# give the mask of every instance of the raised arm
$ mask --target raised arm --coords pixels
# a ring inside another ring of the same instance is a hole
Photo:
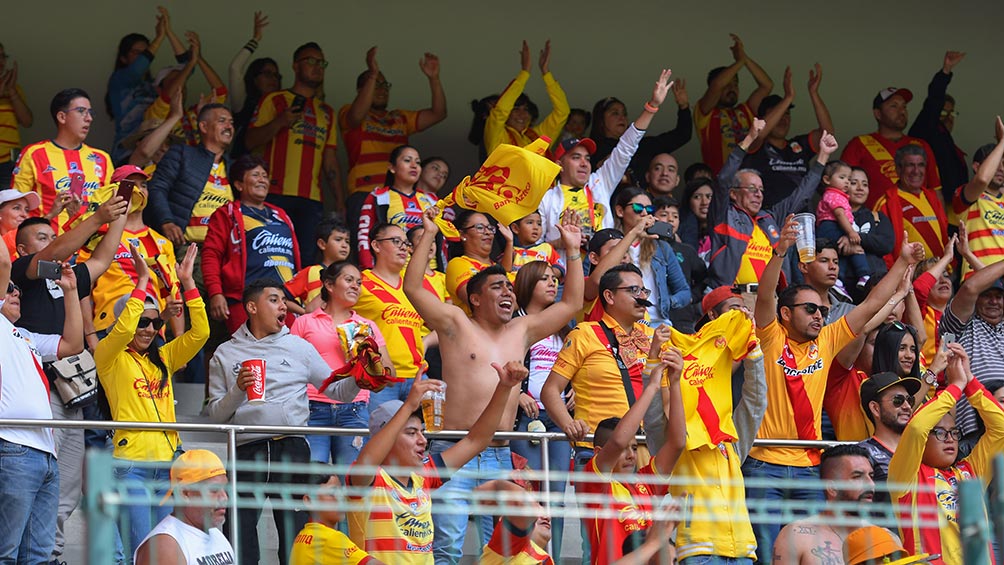
[[[18,75],[18,63],[15,61],[7,71],[0,75],[0,99],[6,99],[10,102],[17,124],[24,128],[28,128],[32,126],[33,122],[33,115],[22,94],[17,85]]]
[[[514,387],[520,387],[522,382],[528,375],[528,370],[523,364],[522,360],[507,361],[504,366],[497,363],[491,363],[499,377],[499,381],[488,404],[478,419],[464,437],[454,445],[442,453],[442,457],[448,468],[454,470],[459,469],[485,449],[491,441],[502,417],[510,398]]]
[[[757,84],[757,88],[751,93],[746,102],[750,108],[758,108],[763,99],[770,94],[773,87],[773,82],[763,68],[745,52],[745,48],[741,40],[736,37],[739,49],[745,61],[746,66],[753,76]]]
[[[150,278],[150,272],[145,260],[134,245],[130,245],[131,261],[137,276],[137,282],[127,302],[125,307],[108,334],[99,341],[94,353],[95,361],[99,374],[105,373],[110,367],[112,362],[118,354],[124,351],[134,336],[138,323],[143,311],[147,288]]]
[[[267,15],[260,11],[255,11],[252,38],[235,54],[228,67],[228,90],[230,101],[230,107],[236,112],[243,106],[246,96],[244,84],[244,75],[248,61],[258,47],[263,35],[263,30],[269,23]]]
[[[965,281],[949,304],[952,314],[964,324],[968,322],[973,315],[977,298],[984,291],[989,288],[1004,275],[1004,261],[995,263],[975,272]]]
[[[42,250],[34,255],[26,270],[26,275],[28,279],[34,280],[38,278],[37,271],[38,260],[62,262],[69,260],[71,256],[83,247],[86,243],[105,223],[112,222],[113,226],[116,220],[121,218],[120,223],[123,228],[128,205],[126,202],[114,195],[110,200],[101,205],[95,213],[89,216],[79,224],[58,237]],[[91,281],[97,280],[97,276],[105,271],[91,270]],[[121,228],[114,243],[116,248],[121,237]],[[98,248],[108,239],[108,235],[99,243]]]
[[[999,115],[995,119],[995,134],[997,142],[994,148],[981,163],[972,180],[964,186],[962,194],[964,203],[970,204],[976,202],[987,188],[999,170],[1004,154],[1004,125]]]
[[[201,43],[198,39],[198,37],[194,32],[190,32],[196,39],[199,43],[200,47],[197,59],[197,63],[200,69],[207,81],[210,87],[214,90],[214,94],[221,89],[225,90],[226,86],[218,74],[206,60],[203,53],[201,51]]]
[[[761,425],[767,406],[767,388],[764,363],[764,357],[758,341],[756,348],[747,354],[743,361],[744,373],[744,380],[741,391],[741,396],[733,413],[733,417],[738,436],[734,445],[741,464],[748,455]]]
[[[502,143],[505,136],[505,125],[518,97],[522,93],[529,78],[529,73],[531,66],[531,61],[529,45],[523,40],[521,51],[521,70],[500,95],[496,103],[492,108],[485,122],[484,137],[484,143],[487,153],[491,153],[498,145]]]
[[[584,295],[584,301],[588,302],[596,299],[599,293],[599,282],[603,275],[611,268],[620,264],[634,243],[644,237],[652,237],[645,234],[645,230],[653,225],[656,217],[650,215],[646,215],[622,238],[599,261],[590,271],[590,276],[585,280]]]
[[[584,274],[582,268],[582,258],[579,245],[581,237],[580,227],[571,221],[567,213],[558,227],[566,254],[566,269],[565,286],[561,301],[546,308],[541,312],[523,317],[526,329],[527,343],[531,344],[557,332],[581,311],[583,304]]]
[[[792,83],[792,73],[790,67],[786,67],[783,78],[784,96],[781,101],[768,111],[765,116],[761,116],[765,122],[764,130],[768,132],[772,131],[777,125],[788,110],[794,99],[795,94]],[[754,152],[758,151],[766,140],[766,137],[759,137],[752,145],[749,151]]]
[[[170,101],[177,93],[182,91],[185,85],[200,57],[200,52],[201,46],[198,35],[193,32],[186,32],[186,38],[188,39],[190,47],[190,58],[185,63],[181,71],[173,76],[166,79],[161,83],[162,97],[165,101]]]
[[[552,106],[551,112],[535,126],[536,133],[555,141],[559,136],[570,112],[570,107],[565,93],[549,69],[550,53],[550,40],[547,40],[539,56],[539,66],[545,88]]]
[[[942,69],[936,72],[928,85],[927,96],[924,101],[921,110],[917,113],[914,122],[909,131],[909,135],[928,140],[945,135],[940,132],[941,113],[945,102],[947,88],[953,77],[953,69],[965,56],[965,52],[947,51],[944,56]]]
[[[669,348],[660,352],[658,365],[663,365],[662,373],[669,379],[669,401],[664,407],[667,417],[667,423],[665,429],[665,441],[654,457],[656,469],[661,476],[669,476],[686,446],[686,416],[683,409],[680,380],[684,362],[680,351],[675,348]]]
[[[423,235],[415,247],[403,279],[403,290],[415,309],[422,317],[428,327],[438,332],[440,336],[449,339],[455,339],[457,326],[464,314],[459,307],[442,302],[434,295],[423,288],[423,281],[431,247],[439,230],[434,219],[440,212],[439,207],[433,206],[423,211]]]
[[[142,168],[149,163],[158,150],[168,138],[171,133],[184,114],[182,93],[179,89],[171,98],[169,112],[164,121],[139,142],[129,159],[129,163]]]
[[[820,63],[816,63],[809,73],[808,91],[809,95],[817,121],[818,128],[809,133],[810,143],[811,147],[818,148],[822,131],[835,132],[829,110],[819,93],[819,88],[822,78],[822,71]]]
[[[655,84],[649,101],[643,106],[643,110],[639,116],[634,122],[635,127],[639,130],[643,131],[647,130],[655,114],[664,101],[669,91],[673,84],[670,80],[672,73],[672,69],[663,69]]]
[[[755,303],[754,316],[756,327],[764,328],[777,319],[777,302],[776,291],[785,256],[794,244],[799,230],[798,226],[791,215],[784,219],[784,226],[780,238],[775,247],[770,260],[767,264],[761,276]]]
[[[58,346],[57,357],[62,358],[80,353],[84,350],[83,327],[82,313],[75,274],[70,263],[63,263],[61,269],[61,278],[55,282],[58,287],[63,290],[65,319],[62,335]]]
[[[900,251],[900,255],[889,271],[871,291],[862,303],[850,311],[845,317],[848,326],[855,335],[861,334],[869,321],[887,302],[893,302],[892,298],[897,289],[901,284],[909,266],[923,260],[925,256],[923,245],[919,243],[910,243],[904,234],[904,242]]]
[[[445,94],[440,78],[440,64],[439,59],[436,55],[426,52],[419,62],[420,68],[429,81],[431,97],[431,107],[420,110],[417,120],[417,130],[422,131],[444,120],[447,116],[447,106]]]
[[[730,49],[733,53],[734,63],[728,66],[713,79],[709,82],[708,87],[704,94],[698,102],[698,108],[701,113],[706,115],[712,111],[718,104],[725,86],[729,84],[738,73],[741,68],[747,63],[742,56],[741,40],[734,34],[730,34],[733,43]]]
[[[813,195],[818,188],[822,172],[831,155],[835,154],[839,146],[834,136],[828,132],[823,131],[820,138],[819,149],[815,160],[809,165],[809,169],[802,178],[794,192],[776,204],[772,210],[776,218],[806,211]]]
[[[606,442],[596,454],[595,459],[596,470],[603,473],[610,473],[623,451],[627,448],[638,431],[646,411],[653,400],[660,393],[661,381],[661,376],[669,366],[668,357],[668,351],[666,355],[660,354],[659,361],[650,368],[651,375],[641,395],[624,415]]]
[[[360,127],[371,107],[378,77],[380,72],[377,57],[377,46],[373,46],[366,52],[366,59],[367,69],[365,78],[350,106],[345,116],[347,131]]]
[[[95,281],[105,273],[115,259],[115,255],[119,248],[127,219],[127,210],[128,202],[118,202],[119,197],[115,196],[112,200],[112,206],[105,216],[111,220],[105,233],[91,255],[85,262],[91,281]],[[121,214],[116,218],[114,216],[118,209],[122,210]]]

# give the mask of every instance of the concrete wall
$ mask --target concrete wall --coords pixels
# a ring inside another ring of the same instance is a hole
[[[464,140],[471,116],[468,101],[500,90],[518,72],[520,39],[527,38],[535,55],[547,37],[553,41],[552,69],[574,107],[591,108],[595,101],[611,94],[626,101],[631,116],[640,110],[661,67],[672,67],[675,76],[686,78],[692,101],[701,97],[707,69],[730,62],[728,32],[741,34],[749,52],[774,77],[778,93],[785,64],[793,66],[797,93],[792,133],[811,129],[815,122],[805,91],[808,69],[817,61],[824,67],[823,94],[830,107],[839,141],[875,128],[869,103],[877,90],[890,85],[911,88],[918,97],[910,107],[912,115],[919,110],[929,78],[939,69],[946,48],[968,51],[949,90],[959,100],[956,138],[967,153],[992,138],[992,116],[1004,112],[997,27],[1004,18],[1004,2],[984,0],[953,5],[933,0],[902,2],[860,1],[681,2],[648,0],[630,1],[536,2],[513,0],[492,3],[455,0],[346,2],[295,0],[280,3],[178,0],[169,3],[175,31],[198,30],[207,58],[224,78],[229,59],[250,36],[253,9],[265,9],[272,21],[256,55],[280,60],[286,87],[291,81],[290,57],[295,46],[313,39],[321,44],[331,65],[327,70],[326,97],[336,108],[352,100],[356,75],[365,69],[364,54],[370,45],[379,45],[381,69],[393,84],[392,107],[415,108],[428,105],[428,87],[416,63],[425,50],[439,54],[450,114],[445,123],[412,139],[423,155],[444,154],[452,163],[454,183],[476,166],[476,150]],[[77,85],[88,90],[99,108],[119,37],[134,30],[153,36],[155,2],[94,0],[88,3],[52,0],[43,2],[5,2],[0,40],[21,65],[21,79],[36,118],[34,127],[23,133],[25,144],[52,134],[47,105],[54,91]],[[102,112],[88,142],[107,148],[112,136],[112,124]],[[550,108],[536,70],[526,90],[546,113]],[[676,115],[667,108],[653,123],[654,132],[673,127]],[[678,154],[684,166],[699,158],[694,140]],[[207,86],[198,71],[188,87],[192,98]],[[166,41],[153,69],[171,62]],[[745,71],[740,75],[743,96],[749,93],[752,79]]]

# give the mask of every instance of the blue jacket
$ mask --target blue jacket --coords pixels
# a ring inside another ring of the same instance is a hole
[[[656,250],[651,262],[651,267],[658,290],[658,302],[656,306],[660,318],[665,322],[669,323],[671,310],[685,307],[691,303],[692,297],[690,289],[675,253],[667,242],[656,241]]]
[[[181,144],[172,146],[158,164],[153,176],[148,184],[149,200],[145,214],[147,224],[159,230],[166,223],[173,223],[184,229],[188,225],[194,206],[204,190],[215,160],[215,155],[202,145],[194,146]],[[223,161],[229,173],[229,163],[225,152]]]

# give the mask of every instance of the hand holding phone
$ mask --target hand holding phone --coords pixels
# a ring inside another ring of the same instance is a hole
[[[125,179],[119,182],[116,195],[122,198],[127,203],[131,202],[132,195],[137,184],[133,181]]]
[[[646,233],[658,236],[659,239],[665,241],[670,242],[674,241],[674,234],[672,225],[666,222],[656,221],[653,225],[646,229]]]
[[[61,264],[57,262],[42,260],[37,261],[37,279],[59,280],[61,277]]]

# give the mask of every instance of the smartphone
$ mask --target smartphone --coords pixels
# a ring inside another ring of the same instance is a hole
[[[957,336],[953,333],[945,333],[942,337],[941,345],[942,349],[946,349],[949,344],[957,343]]]
[[[122,197],[128,204],[131,200],[135,185],[137,184],[133,181],[129,180],[123,180],[119,182],[118,189],[115,195]]]
[[[75,172],[69,172],[69,189],[71,193],[79,197],[83,196],[85,180],[85,177],[83,173]]]
[[[61,267],[60,263],[51,261],[39,260],[37,263],[37,278],[40,279],[59,280],[61,277]]]
[[[294,112],[302,112],[304,108],[306,102],[306,98],[301,95],[295,95],[292,103],[290,109]]]
[[[652,226],[646,229],[646,233],[653,235],[657,235],[659,239],[669,242],[674,240],[673,233],[673,229],[672,225],[666,222],[656,221]]]

